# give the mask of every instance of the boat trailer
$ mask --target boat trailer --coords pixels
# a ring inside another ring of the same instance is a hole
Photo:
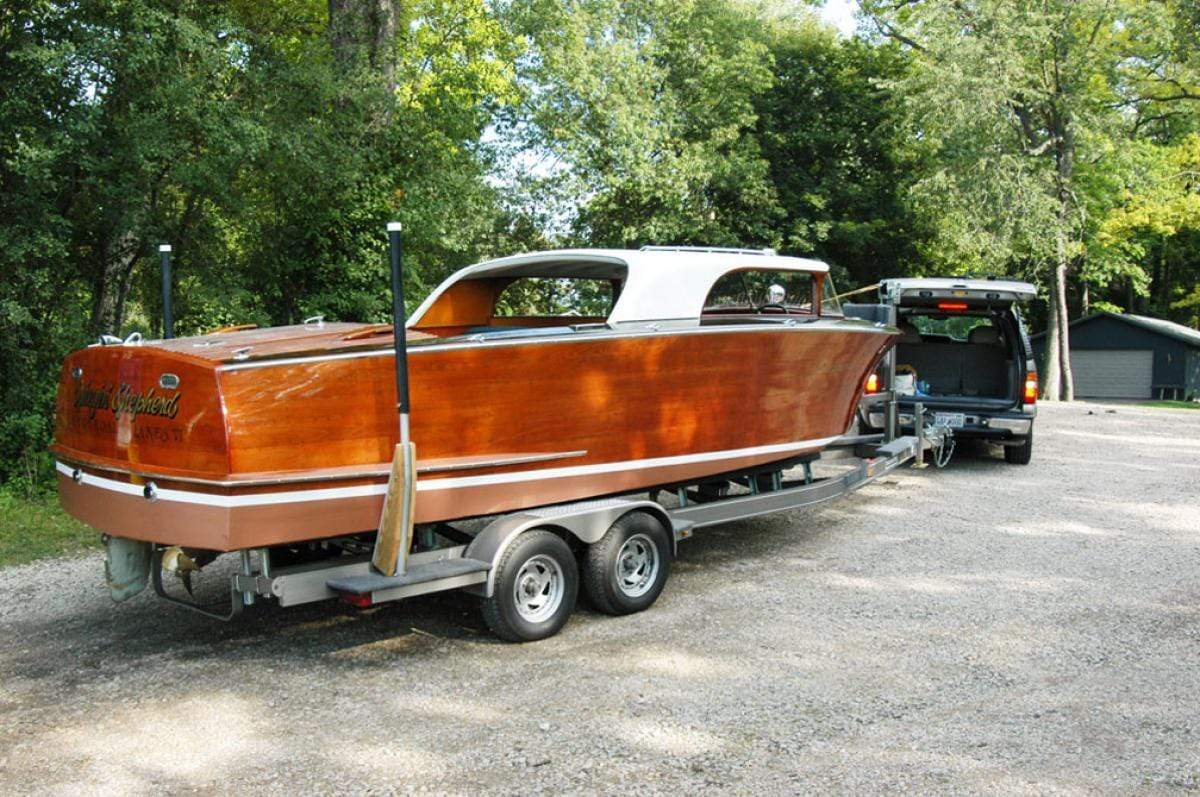
[[[888,433],[844,436],[816,456],[772,466],[710,478],[699,484],[673,485],[641,493],[533,508],[494,517],[473,534],[447,524],[417,529],[417,549],[408,555],[404,571],[388,577],[373,568],[370,551],[285,567],[274,566],[270,549],[240,550],[240,571],[230,577],[230,604],[219,609],[200,605],[169,593],[164,587],[162,561],[166,546],[153,546],[151,569],[153,586],[159,597],[217,619],[230,620],[261,599],[273,600],[284,607],[337,598],[361,608],[420,595],[459,589],[489,601],[504,600],[496,585],[504,577],[505,552],[527,532],[549,531],[581,550],[599,543],[617,522],[633,513],[643,513],[658,520],[669,533],[672,560],[679,543],[705,527],[821,504],[853,492],[908,463],[923,468],[926,451],[936,455],[950,439],[950,429],[925,424],[914,435],[888,437]],[[833,475],[815,477],[813,464],[828,461],[841,462],[849,467]],[[895,416],[895,397],[886,395],[867,397],[887,404],[889,415]],[[526,639],[500,633],[515,642]]]
[[[845,435],[819,453],[750,470],[705,477],[700,483],[664,485],[650,491],[532,508],[493,517],[474,532],[446,523],[413,527],[415,449],[409,438],[409,406],[399,223],[388,224],[400,440],[396,450],[378,533],[323,542],[337,555],[318,561],[278,567],[269,548],[239,550],[240,571],[230,577],[228,607],[203,606],[170,594],[163,585],[164,564],[190,580],[190,570],[180,573],[179,564],[200,568],[182,549],[151,545],[149,567],[155,592],[162,598],[217,619],[230,620],[263,597],[284,607],[337,598],[360,608],[429,593],[463,589],[482,598],[484,617],[494,634],[509,641],[529,641],[554,635],[566,621],[582,583],[597,608],[609,614],[628,614],[650,607],[663,589],[679,542],[708,526],[821,504],[859,489],[908,462],[922,468],[928,451],[940,467],[954,447],[949,428],[919,422],[913,435],[899,436],[894,347],[885,354],[880,369],[884,390],[863,397],[861,407],[884,406],[885,431],[876,435]],[[896,324],[893,305],[846,305],[844,312],[884,327]],[[850,467],[837,475],[814,477],[813,464],[818,461],[848,459]],[[121,562],[110,547],[109,564]],[[912,415],[926,418],[919,403]],[[141,558],[128,569],[145,567]]]

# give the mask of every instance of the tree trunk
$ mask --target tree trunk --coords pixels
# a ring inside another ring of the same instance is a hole
[[[1057,337],[1057,379],[1061,384],[1055,385],[1053,401],[1059,398],[1069,401],[1073,399],[1073,382],[1070,363],[1070,350],[1068,330],[1069,316],[1067,297],[1067,273],[1073,255],[1068,251],[1069,232],[1073,227],[1073,196],[1071,188],[1073,177],[1075,151],[1073,126],[1070,114],[1060,107],[1056,107],[1052,115],[1052,132],[1055,143],[1056,188],[1058,207],[1058,229],[1056,237],[1056,254],[1053,279],[1050,286],[1051,300],[1050,311],[1055,320]]]
[[[98,248],[101,266],[93,288],[93,305],[91,321],[92,332],[96,335],[108,334],[119,335],[124,318],[125,305],[132,283],[132,274],[137,261],[140,246],[132,233],[124,232],[115,244],[103,240]]]
[[[1056,285],[1057,269],[1056,265],[1054,278],[1049,286],[1049,303],[1047,316],[1046,347],[1044,355],[1044,373],[1040,375],[1040,380],[1043,400],[1058,401],[1061,395],[1061,358],[1060,354],[1061,342],[1060,330],[1061,318],[1057,308],[1057,290]]]
[[[388,91],[395,91],[395,49],[397,8],[394,0],[329,0],[328,7],[331,42],[336,62],[345,72],[364,66],[379,74]]]
[[[1055,293],[1058,315],[1059,353],[1060,359],[1061,391],[1060,395],[1062,400],[1073,401],[1073,377],[1070,359],[1069,328],[1069,311],[1066,286],[1067,278],[1067,263],[1061,259],[1056,265],[1055,274]]]

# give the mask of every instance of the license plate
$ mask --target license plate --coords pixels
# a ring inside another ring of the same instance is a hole
[[[951,428],[962,428],[965,424],[965,415],[962,413],[954,413],[936,412],[934,415],[934,424],[940,426]]]

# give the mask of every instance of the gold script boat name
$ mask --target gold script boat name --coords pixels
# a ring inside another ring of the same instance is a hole
[[[118,386],[107,385],[101,388],[90,384],[78,384],[74,404],[76,408],[90,408],[89,418],[95,418],[98,411],[107,409],[116,417],[127,415],[135,419],[140,415],[156,416],[174,419],[178,412],[181,393],[177,392],[170,396],[160,395],[152,388],[143,393],[136,392],[130,385],[122,383]]]

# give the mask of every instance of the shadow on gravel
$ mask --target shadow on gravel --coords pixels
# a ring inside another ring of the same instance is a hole
[[[352,649],[388,640],[393,643],[388,655],[425,655],[443,642],[460,640],[499,645],[482,624],[474,598],[457,592],[419,598],[361,611],[330,601],[283,609],[272,603],[258,604],[230,623],[223,623],[165,603],[145,594],[129,604],[114,606],[102,597],[81,600],[68,617],[38,622],[16,622],[10,627],[22,642],[0,652],[3,670],[31,681],[62,680],[69,686],[74,679],[87,678],[104,668],[135,669],[150,659],[183,662],[218,658],[229,663],[279,663],[283,660],[319,661]],[[339,658],[341,665],[386,666],[386,662],[352,656]]]
[[[95,676],[106,668],[134,671],[149,660],[183,663],[218,659],[233,664],[336,661],[339,667],[382,668],[394,666],[396,658],[436,655],[452,643],[506,646],[490,634],[480,615],[478,598],[459,592],[436,593],[359,611],[334,600],[287,608],[266,601],[249,608],[232,622],[224,623],[160,601],[149,591],[122,606],[110,603],[101,588],[86,591],[66,613],[43,618],[14,618],[6,628],[23,643],[0,651],[2,670],[34,682],[60,681],[67,685]],[[818,508],[713,527],[681,545],[673,581],[719,573],[730,567],[770,566],[785,548],[790,556],[815,557],[831,541],[821,536],[836,526],[836,519]],[[223,599],[234,562],[220,560],[196,582],[196,595],[200,602],[217,602]],[[609,619],[594,611],[581,594],[571,625]],[[102,576],[102,560],[96,558],[93,573],[98,583]],[[878,500],[863,497],[864,505]],[[179,593],[177,584],[167,588]]]

